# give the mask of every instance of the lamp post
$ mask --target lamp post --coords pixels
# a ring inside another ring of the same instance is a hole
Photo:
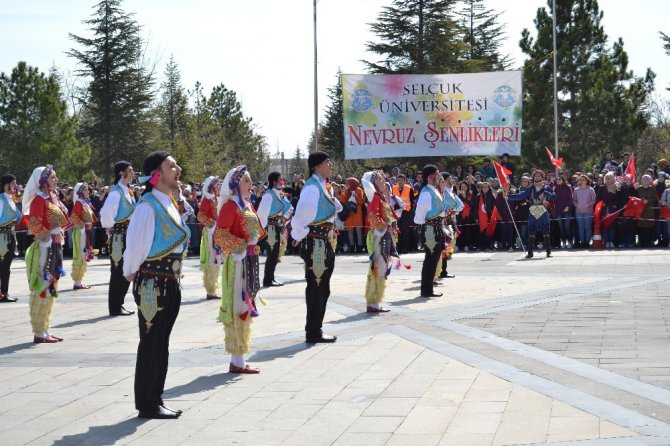
[[[558,120],[557,75],[557,49],[556,26],[556,0],[552,0],[553,34],[553,72],[554,112],[554,131],[555,157],[558,158]]]

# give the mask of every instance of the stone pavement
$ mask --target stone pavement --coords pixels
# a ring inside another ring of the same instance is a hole
[[[394,271],[388,281],[387,296],[392,312],[380,316],[364,313],[365,256],[338,256],[325,330],[340,337],[336,344],[308,346],[304,341],[304,287],[302,261],[288,256],[278,266],[278,279],[287,282],[284,287],[261,291],[268,303],[254,323],[252,364],[261,367],[261,375],[238,376],[227,373],[229,359],[222,347],[223,329],[216,321],[218,302],[205,301],[197,259],[186,260],[182,308],[173,333],[165,399],[169,406],[185,410],[179,421],[138,420],[133,405],[133,376],[138,334],[136,317],[107,318],[108,263],[104,258],[91,263],[87,279],[93,289],[73,292],[69,276],[61,281],[62,294],[54,307],[52,332],[66,339],[58,344],[33,344],[28,317],[25,269],[22,259],[15,259],[10,293],[21,301],[0,306],[0,445],[150,444],[173,445],[468,445],[543,444],[560,445],[670,445],[670,277],[670,250],[632,251],[558,251],[552,259],[519,260],[519,253],[456,253],[448,269],[457,276],[438,288],[445,296],[431,300],[418,297],[421,254],[404,256],[413,268]],[[126,301],[135,308],[129,293]]]

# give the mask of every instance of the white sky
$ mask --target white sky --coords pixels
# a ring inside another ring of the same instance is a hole
[[[261,134],[266,136],[271,154],[281,150],[290,158],[298,146],[304,150],[313,126],[313,9],[311,0],[127,0],[122,4],[125,11],[134,13],[149,44],[151,54],[160,60],[159,75],[172,53],[180,68],[183,86],[191,90],[196,81],[202,82],[207,95],[216,84],[223,83],[238,94],[245,114],[253,118]],[[45,72],[54,64],[62,70],[73,70],[76,64],[64,54],[74,43],[68,39],[68,33],[89,36],[82,22],[92,14],[95,0],[0,0],[0,71],[8,73],[21,59]],[[363,73],[364,69],[361,59],[375,59],[365,52],[365,42],[376,39],[369,31],[368,23],[375,21],[383,5],[390,5],[391,0],[318,0],[319,106],[322,113],[328,103],[327,88],[335,83],[335,74],[338,66],[346,73]],[[665,55],[658,32],[669,34],[670,1],[664,0],[638,0],[633,7],[631,0],[599,0],[600,7],[605,13],[603,23],[611,41],[622,36],[631,68],[641,77],[649,66],[656,74],[656,92],[670,98],[666,87],[670,86],[670,56]],[[488,7],[504,10],[502,18],[507,27],[507,37],[503,49],[512,56],[516,67],[521,65],[523,57],[518,47],[522,29],[529,28],[534,35],[534,19],[537,8],[547,5],[545,0],[487,0]]]

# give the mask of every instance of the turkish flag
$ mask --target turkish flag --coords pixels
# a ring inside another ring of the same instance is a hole
[[[497,207],[494,206],[491,217],[488,224],[485,235],[489,237],[493,236],[498,221],[501,221],[501,217],[499,212],[498,211]]]
[[[622,213],[626,208],[626,207],[623,208],[618,210],[602,218],[601,222],[601,226],[603,230],[607,230],[616,220]]]
[[[633,180],[634,184],[636,180],[636,176],[635,157],[634,152],[632,152],[628,163],[626,168],[624,172],[624,176],[630,174]]]
[[[563,158],[555,158],[549,149],[545,147],[546,150],[550,158],[550,160],[551,164],[555,166],[558,170],[562,168]]]
[[[504,186],[509,186],[510,182],[507,176],[512,174],[512,172],[496,161],[494,161],[494,166],[496,173],[501,185]]]
[[[635,197],[629,197],[628,201],[624,207],[624,211],[623,216],[626,217],[631,217],[636,219],[640,218],[645,208],[645,204],[642,199]]]
[[[479,204],[478,209],[479,222],[480,232],[484,232],[487,230],[489,223],[489,219],[486,210],[484,201],[483,196],[480,196]]]

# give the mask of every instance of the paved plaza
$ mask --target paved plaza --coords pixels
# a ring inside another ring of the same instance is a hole
[[[623,251],[558,251],[548,260],[540,252],[533,261],[519,260],[520,253],[479,252],[455,254],[448,271],[457,276],[436,289],[446,295],[431,300],[418,297],[422,254],[403,256],[413,267],[394,271],[388,281],[387,300],[392,312],[380,315],[365,314],[364,290],[367,259],[364,255],[338,255],[324,331],[338,336],[337,344],[304,344],[304,283],[302,261],[294,255],[283,258],[276,277],[287,285],[260,291],[267,303],[254,323],[250,363],[261,368],[260,375],[228,374],[229,358],[222,347],[223,329],[216,321],[218,301],[206,301],[196,258],[185,261],[182,307],[173,332],[165,398],[168,406],[185,411],[179,420],[139,420],[133,404],[133,378],[138,335],[137,317],[107,317],[108,260],[102,258],[90,264],[86,282],[94,286],[89,290],[72,291],[72,279],[65,277],[53,313],[52,332],[66,340],[57,344],[32,344],[24,260],[14,260],[10,293],[21,300],[13,304],[0,304],[0,445],[281,445],[581,445],[670,445],[670,250],[631,250]],[[136,308],[129,293],[126,308]]]

